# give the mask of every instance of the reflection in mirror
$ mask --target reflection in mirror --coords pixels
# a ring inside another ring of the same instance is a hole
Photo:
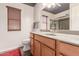
[[[54,5],[50,4],[51,6],[52,7],[48,8],[48,4],[46,4],[46,5],[42,10],[40,14],[41,14],[41,17],[40,22],[41,20],[40,24],[41,22],[40,30],[50,31],[61,30],[69,30],[69,3],[59,3],[61,6]],[[42,15],[46,16],[48,17],[43,17]],[[55,7],[54,8],[54,6],[55,6]]]
[[[69,18],[62,18],[64,19],[52,20],[50,18],[50,29],[53,30],[69,30]]]

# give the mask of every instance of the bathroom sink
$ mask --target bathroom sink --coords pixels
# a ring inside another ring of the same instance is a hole
[[[45,34],[47,35],[56,36],[55,34]]]

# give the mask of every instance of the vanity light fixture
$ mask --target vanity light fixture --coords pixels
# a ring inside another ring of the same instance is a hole
[[[54,8],[57,6],[61,7],[62,6],[58,3],[43,3],[42,5],[45,7],[49,8],[53,7]]]

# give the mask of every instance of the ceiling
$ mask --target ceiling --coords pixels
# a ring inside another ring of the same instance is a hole
[[[49,8],[45,7],[47,8],[44,8],[44,10],[52,13],[56,14],[69,9],[69,3],[59,3],[62,5],[60,7],[58,6],[54,8],[53,7]]]
[[[24,4],[34,7],[36,3],[24,3]]]
[[[56,14],[69,9],[69,3],[59,3],[61,6],[60,7],[58,6],[54,8],[53,7],[49,8],[47,8],[47,7],[42,10],[55,14]],[[36,4],[37,3],[24,3],[24,4],[34,7]]]

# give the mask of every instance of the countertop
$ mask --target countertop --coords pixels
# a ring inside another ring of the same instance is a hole
[[[36,31],[32,32],[32,33],[44,36],[50,38],[57,40],[58,40],[68,43],[73,44],[79,46],[79,35],[66,34],[57,33],[53,32],[52,33],[50,32],[34,32]],[[53,35],[48,35],[50,34],[55,34]],[[55,35],[56,35],[56,36],[55,37]]]

